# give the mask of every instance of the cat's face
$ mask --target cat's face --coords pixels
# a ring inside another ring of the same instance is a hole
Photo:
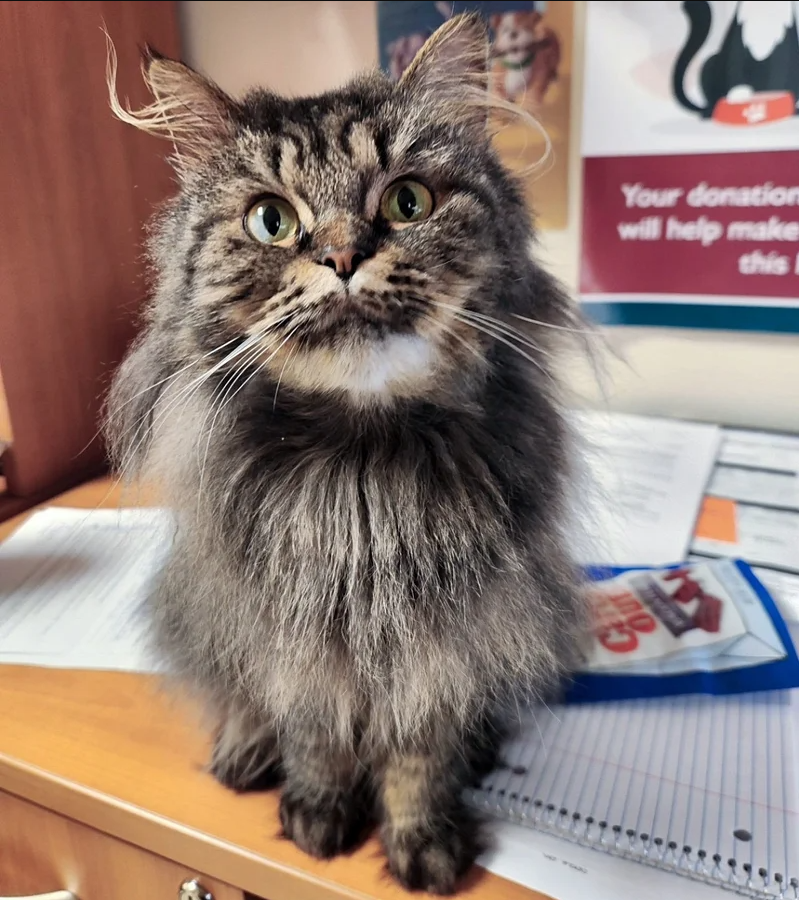
[[[474,95],[483,91],[487,46],[483,25],[471,18],[452,22],[430,40],[398,86],[379,73],[321,97],[291,101],[258,90],[237,103],[179,63],[154,59],[147,74],[175,139],[182,190],[163,218],[155,242],[162,296],[170,297],[176,344],[184,358],[205,356],[204,367],[220,364],[256,375],[258,367],[283,385],[305,391],[337,391],[361,403],[432,394],[453,379],[480,372],[486,336],[463,320],[468,311],[491,312],[498,285],[512,263],[511,242],[524,242],[529,228],[525,209],[491,149],[486,130],[486,109]]]

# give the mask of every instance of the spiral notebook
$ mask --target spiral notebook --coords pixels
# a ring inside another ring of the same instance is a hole
[[[790,694],[781,692],[718,697],[696,696],[559,707],[537,713],[505,747],[502,767],[492,772],[469,797],[475,805],[499,817],[609,853],[753,897],[799,898],[799,854]]]

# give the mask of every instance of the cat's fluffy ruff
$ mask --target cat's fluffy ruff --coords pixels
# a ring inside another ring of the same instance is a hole
[[[182,190],[157,223],[152,246],[159,284],[143,334],[117,374],[109,403],[108,432],[115,461],[126,474],[155,476],[178,518],[175,546],[151,599],[156,639],[180,676],[207,698],[220,719],[212,771],[237,789],[283,779],[281,817],[285,832],[309,852],[325,857],[347,848],[377,816],[391,871],[407,886],[449,892],[479,849],[476,825],[462,803],[462,788],[493,762],[499,736],[495,714],[520,693],[548,693],[572,664],[585,618],[562,531],[568,436],[554,399],[546,328],[531,328],[520,355],[509,336],[514,313],[557,325],[569,321],[568,301],[528,255],[532,227],[517,187],[498,162],[485,133],[485,105],[471,100],[474,84],[483,89],[487,43],[479,18],[452,19],[427,45],[399,87],[378,73],[318,99],[287,101],[259,91],[236,103],[180,65],[155,58],[147,72],[158,101],[150,111],[127,117],[146,130],[170,133],[157,108],[180,111],[180,128],[174,131]],[[294,204],[304,228],[292,248],[263,247],[248,237],[240,224],[253,196],[276,192]],[[396,231],[383,222],[374,199],[391,181],[411,174],[432,188],[437,206],[428,220]],[[342,239],[368,248],[362,286],[345,294],[353,309],[339,320],[335,311],[345,295],[318,259],[322,248]],[[402,377],[392,378],[401,363],[387,358],[372,376],[352,360],[402,342]],[[278,321],[259,345],[262,323]],[[350,371],[352,384],[324,374]]]

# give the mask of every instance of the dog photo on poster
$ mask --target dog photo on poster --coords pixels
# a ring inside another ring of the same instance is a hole
[[[484,16],[490,28],[491,42],[491,89],[501,98],[521,105],[540,121],[551,141],[552,154],[547,163],[525,178],[525,187],[541,228],[561,229],[567,226],[568,192],[568,152],[572,59],[572,2],[489,2],[416,2],[412,0],[379,0],[377,7],[381,65],[395,81],[399,79],[427,38],[448,18],[466,11],[475,11]],[[508,167],[521,172],[531,171],[544,154],[546,146],[543,134],[537,134],[527,124],[506,124],[495,136],[494,143]]]
[[[590,0],[587,5],[583,140],[584,176],[581,293],[588,312],[606,324],[652,325],[799,332],[799,3],[792,1],[677,0],[673,2]]]

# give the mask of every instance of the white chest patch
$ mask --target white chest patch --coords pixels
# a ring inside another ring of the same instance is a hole
[[[316,348],[289,357],[282,372],[284,382],[311,389],[345,391],[362,402],[389,400],[393,397],[413,395],[427,384],[435,372],[437,355],[434,343],[426,337],[406,334],[393,334],[382,340],[347,349]]]
[[[416,335],[397,334],[389,336],[382,341],[370,344],[347,368],[349,376],[341,386],[355,393],[368,394],[378,394],[392,391],[392,388],[408,385],[428,377],[432,373],[434,358],[433,347],[427,338]]]
[[[786,30],[790,27],[796,27],[794,17],[793,0],[742,0],[737,9],[737,18],[741,25],[743,42],[755,59],[761,61],[768,57],[774,48],[783,40]]]

